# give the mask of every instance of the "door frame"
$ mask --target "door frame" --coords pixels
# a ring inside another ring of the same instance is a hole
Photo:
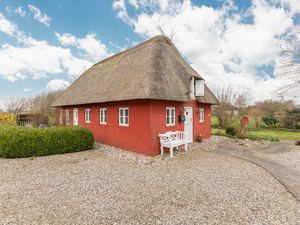
[[[79,111],[78,108],[73,108],[73,126],[78,126],[79,124],[79,117],[78,119],[79,115]],[[77,124],[74,123],[75,119],[75,109],[77,112]]]
[[[184,111],[185,113],[185,109],[191,109],[191,115],[192,119],[191,126],[191,140],[188,140],[188,143],[192,143],[194,140],[194,111],[193,107],[189,106],[185,107],[184,106]],[[186,133],[187,134],[185,122],[184,124],[184,130]]]

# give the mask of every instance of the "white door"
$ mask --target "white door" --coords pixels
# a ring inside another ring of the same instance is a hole
[[[73,125],[76,126],[78,125],[78,108],[73,108]]]
[[[189,143],[193,142],[193,108],[191,107],[186,107],[184,108],[185,116],[184,129],[186,133],[186,137],[188,142]]]

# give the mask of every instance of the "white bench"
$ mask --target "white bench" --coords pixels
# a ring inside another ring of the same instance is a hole
[[[176,147],[178,151],[178,148],[179,146],[184,145],[185,147],[185,151],[187,151],[187,143],[186,136],[185,132],[179,131],[172,132],[170,131],[163,134],[159,134],[160,140],[160,147],[161,155],[165,154],[164,153],[164,147],[169,148],[170,148],[170,157],[173,157],[173,148]]]

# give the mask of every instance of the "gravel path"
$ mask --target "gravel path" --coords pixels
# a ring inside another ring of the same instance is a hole
[[[249,148],[250,143],[248,147],[236,145],[239,141],[234,141],[231,139],[227,139],[222,142],[217,148],[213,149],[214,152],[225,155],[230,156],[236,157],[253,163],[263,168],[267,171],[279,181],[283,184],[286,189],[300,202],[300,178],[299,165],[295,165],[300,162],[299,155],[291,154],[299,151],[299,147],[294,145],[294,142],[288,141],[282,141],[274,143],[270,143],[267,145],[256,146],[256,147],[253,146]],[[285,158],[279,158],[283,155],[285,155]]]
[[[280,164],[290,169],[295,171],[300,174],[300,146],[295,146],[294,149],[288,152],[286,152],[275,154],[261,155],[261,157],[271,160]]]
[[[171,159],[167,157],[151,159],[148,157],[138,156],[144,160],[132,160],[133,154],[118,157],[117,150],[108,150],[104,145],[98,150],[36,158],[16,159],[0,159],[0,224],[165,224],[300,224],[300,205],[284,188],[280,183],[262,169],[245,161],[204,151],[197,150],[199,145],[192,147],[189,153],[181,153]]]

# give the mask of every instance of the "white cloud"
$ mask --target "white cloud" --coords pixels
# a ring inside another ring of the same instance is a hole
[[[57,33],[56,34],[56,35],[59,41],[62,45],[70,46],[74,46],[78,49],[84,51],[85,55],[90,61],[94,61],[95,62],[106,57],[110,54],[108,50],[104,44],[99,40],[97,39],[95,34],[93,33],[89,33],[83,38],[78,38],[69,33],[65,33],[61,35]]]
[[[4,44],[0,46],[0,76],[10,81],[14,82],[18,80],[23,80],[27,78],[38,79],[46,77],[52,74],[66,73],[72,79],[77,77],[93,64],[94,62],[84,57],[80,58],[73,55],[70,49],[51,45],[46,41],[38,41],[30,36],[26,36],[23,32],[18,29],[17,25],[8,20],[0,13],[0,30],[6,34],[16,38],[20,44],[16,46],[9,44]]]
[[[52,91],[61,90],[67,88],[70,84],[70,82],[64,80],[58,79],[55,79],[51,80],[51,81],[47,83],[46,89]]]
[[[114,1],[114,8],[117,12],[117,16],[134,28],[135,32],[144,37],[151,37],[158,34],[157,25],[162,27],[167,35],[175,28],[175,35],[173,41],[182,53],[199,73],[203,75],[207,82],[213,89],[217,90],[225,86],[232,86],[244,90],[248,90],[253,96],[254,100],[268,98],[272,98],[276,89],[282,84],[282,80],[276,77],[274,78],[257,69],[262,66],[276,66],[279,50],[279,37],[285,34],[294,28],[293,19],[295,8],[288,11],[274,3],[264,0],[253,0],[251,6],[245,11],[239,11],[232,1],[226,1],[221,8],[214,8],[202,5],[200,6],[193,5],[190,0],[180,1],[167,1],[163,0],[139,1],[137,3],[135,14],[128,16],[125,1]],[[283,0],[290,3],[289,7],[293,7],[293,0]]]
[[[70,77],[76,77],[80,75],[84,70],[91,66],[92,63],[87,60],[74,57],[69,49],[67,49],[50,45],[45,41],[35,41],[33,44],[22,47],[17,47],[7,44],[1,46],[0,51],[0,76],[11,81],[15,81],[19,79],[26,79],[24,78],[30,76],[34,79],[39,79],[47,76],[47,74],[57,74],[66,71]]]
[[[42,14],[42,13],[39,8],[36,7],[30,4],[29,3],[28,7],[30,11],[33,15],[35,20],[36,20],[45,25],[48,26],[50,25],[51,17],[47,16],[46,14]]]
[[[16,26],[8,20],[5,17],[1,12],[0,15],[0,32],[2,32],[11,36],[13,36],[13,35],[16,30]]]
[[[24,88],[24,90],[22,91],[27,92],[31,92],[33,90],[30,88]]]
[[[25,17],[26,15],[26,11],[22,8],[24,7],[18,6],[14,11],[14,12],[22,17]]]
[[[288,7],[290,10],[292,14],[299,13],[300,13],[300,1],[298,0],[281,0],[282,5],[284,6],[288,6]]]
[[[118,17],[124,21],[125,22],[129,24],[132,24],[133,22],[132,20],[128,15],[125,2],[124,0],[114,0],[113,5],[113,9],[117,11],[117,17]]]
[[[131,5],[137,9],[139,8],[139,4],[138,4],[137,0],[129,0],[129,4]]]

